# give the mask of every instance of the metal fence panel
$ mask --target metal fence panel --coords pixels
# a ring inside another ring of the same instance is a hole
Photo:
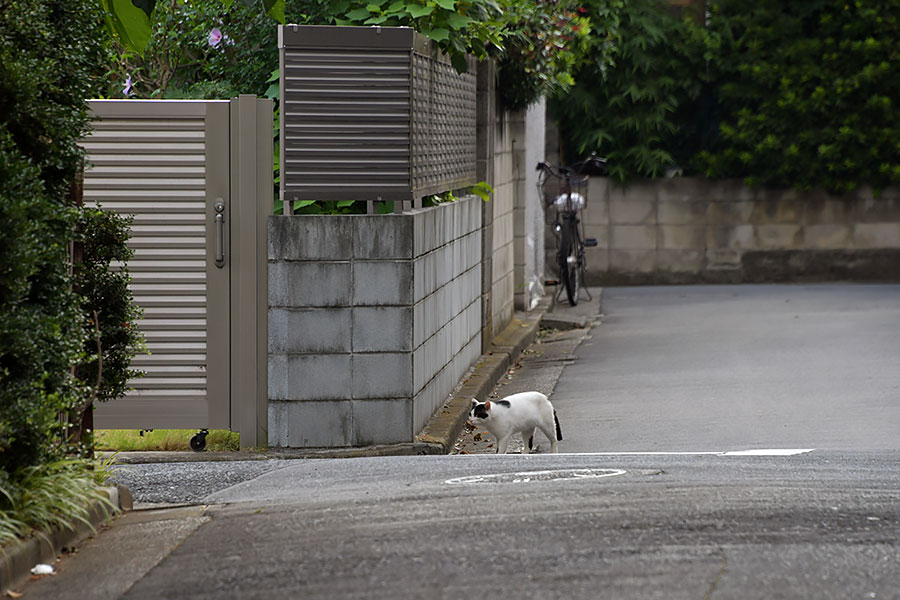
[[[459,76],[444,56],[439,56],[429,40],[407,28],[308,26],[289,25],[278,28],[281,59],[281,192],[283,200],[390,200],[411,201],[426,195],[475,184],[476,78],[473,69]]]

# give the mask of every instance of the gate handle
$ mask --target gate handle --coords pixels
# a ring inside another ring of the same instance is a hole
[[[225,206],[222,198],[217,198],[214,207],[216,213],[215,218],[215,232],[216,244],[215,263],[218,268],[222,268],[225,264],[224,247],[224,214]]]

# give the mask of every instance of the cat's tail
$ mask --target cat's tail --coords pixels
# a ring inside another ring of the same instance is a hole
[[[563,439],[563,438],[558,418],[555,409],[554,411],[554,419],[556,427],[556,436],[558,441],[564,440]]]

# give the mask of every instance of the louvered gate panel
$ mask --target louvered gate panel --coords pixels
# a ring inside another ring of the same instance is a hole
[[[144,310],[139,324],[150,351],[134,358],[133,366],[146,374],[130,382],[134,389],[125,398],[97,407],[95,419],[97,428],[184,428],[229,427],[228,398],[228,271],[215,267],[210,240],[214,240],[213,200],[228,196],[228,102],[94,102],[90,105],[99,118],[84,144],[90,166],[85,175],[84,203],[99,203],[103,208],[134,217],[129,245],[136,251],[129,265],[135,302]],[[225,181],[210,181],[213,176]]]

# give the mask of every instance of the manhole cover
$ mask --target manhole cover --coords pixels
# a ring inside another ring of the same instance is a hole
[[[626,474],[626,470],[618,469],[600,469],[585,468],[581,469],[561,469],[507,473],[475,475],[446,479],[445,484],[514,483],[525,483],[543,481],[576,480],[594,479]]]

